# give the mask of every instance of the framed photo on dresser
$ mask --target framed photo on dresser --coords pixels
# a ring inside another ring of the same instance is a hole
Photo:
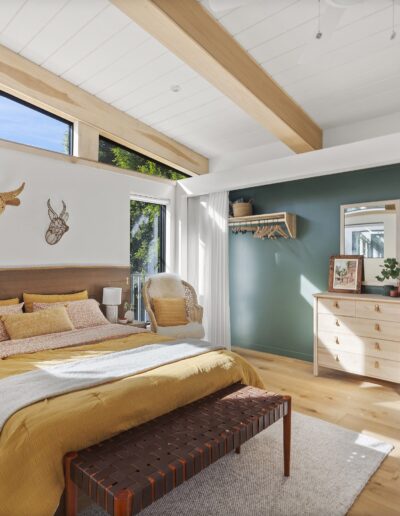
[[[330,257],[329,280],[329,292],[350,293],[360,293],[361,291],[363,267],[363,255],[338,255]]]

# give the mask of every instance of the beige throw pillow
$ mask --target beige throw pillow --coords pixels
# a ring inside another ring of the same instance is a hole
[[[68,315],[66,308],[61,306],[57,306],[49,309],[34,313],[10,314],[1,316],[2,321],[11,340],[22,339],[42,335],[70,331],[75,329]]]
[[[19,303],[21,304],[14,304],[7,306],[0,306],[0,342],[4,341],[9,340],[9,336],[3,323],[1,319],[2,314],[3,315],[12,314],[22,314],[23,312],[23,307],[24,303]]]
[[[88,294],[87,290],[70,294],[35,294],[23,292],[23,297],[25,304],[25,312],[33,312],[33,303],[48,303],[67,302],[88,299]]]

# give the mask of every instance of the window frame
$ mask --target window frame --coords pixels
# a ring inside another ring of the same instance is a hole
[[[168,225],[168,210],[170,202],[169,200],[139,195],[131,195],[129,201],[130,204],[133,201],[150,204],[154,204],[160,207],[160,215],[158,219],[158,231],[160,236],[159,259],[159,264],[160,268],[159,273],[166,271],[167,265],[167,251]],[[131,270],[131,274],[139,274]]]
[[[28,144],[15,141],[16,140],[4,140],[14,143],[28,146],[34,148],[67,156],[73,156],[74,132],[74,123],[55,114],[19,98],[0,89],[0,97],[4,97],[8,99],[33,110],[65,124],[68,126],[69,146],[68,153],[63,153],[52,150],[46,148]]]

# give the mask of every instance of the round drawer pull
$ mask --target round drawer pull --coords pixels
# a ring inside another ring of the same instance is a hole
[[[340,361],[338,355],[335,355],[335,361],[339,362]]]
[[[340,326],[340,323],[338,319],[336,319],[336,324],[335,322],[336,326]]]
[[[334,303],[334,307],[336,308],[340,308],[339,304],[336,300]]]
[[[376,312],[380,312],[380,307],[377,303],[375,306],[375,310]]]
[[[379,362],[377,361],[375,361],[374,367],[377,368],[379,368]]]
[[[375,350],[376,350],[380,351],[381,349],[380,344],[377,342],[375,342]]]
[[[381,329],[379,324],[377,323],[376,322],[375,326],[374,326],[376,331],[380,331],[380,329]]]
[[[338,346],[340,344],[339,339],[336,335],[335,340],[335,342]]]

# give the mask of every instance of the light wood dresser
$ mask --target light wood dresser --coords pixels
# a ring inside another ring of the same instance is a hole
[[[400,383],[400,298],[393,298],[381,296],[364,294],[350,294],[322,293],[315,295],[314,314],[314,374],[318,375],[319,366],[377,378],[393,382]]]

